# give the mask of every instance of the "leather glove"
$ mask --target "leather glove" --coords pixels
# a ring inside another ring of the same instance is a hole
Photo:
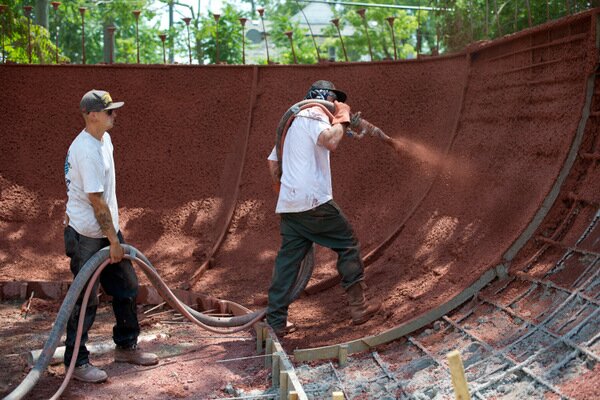
[[[334,113],[334,117],[332,121],[332,125],[339,124],[350,123],[350,108],[347,104],[336,101],[334,101],[335,108]]]

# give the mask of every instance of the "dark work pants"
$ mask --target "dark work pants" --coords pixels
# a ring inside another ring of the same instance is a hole
[[[336,203],[332,200],[311,210],[297,213],[281,213],[280,231],[282,239],[281,247],[276,258],[272,281],[268,295],[267,323],[276,330],[285,327],[290,301],[289,292],[296,279],[301,262],[314,243],[331,249],[338,254],[337,270],[341,278],[341,285],[345,289],[364,279],[364,269],[360,254],[360,246],[348,221]]]
[[[85,314],[82,336],[76,363],[76,367],[89,362],[89,353],[85,345],[88,338],[88,332],[95,319],[98,303],[97,289],[100,283],[108,295],[113,296],[112,304],[117,324],[113,327],[113,340],[119,347],[130,347],[135,345],[140,331],[137,317],[136,302],[138,287],[138,279],[130,261],[125,259],[116,264],[109,264],[102,272],[90,296]],[[70,225],[64,230],[65,248],[66,254],[70,259],[70,269],[75,276],[90,258],[99,250],[110,244],[107,238],[96,239],[84,236],[77,233]],[[72,357],[76,336],[78,322],[81,309],[81,304],[85,291],[83,290],[67,323],[67,334],[65,344],[64,364],[69,365]],[[122,235],[118,232],[119,242],[124,243]]]

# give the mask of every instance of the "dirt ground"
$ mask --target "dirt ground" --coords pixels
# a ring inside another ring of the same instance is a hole
[[[161,362],[156,366],[142,367],[113,362],[111,350],[90,357],[93,364],[105,370],[109,376],[108,382],[101,384],[88,384],[72,380],[62,398],[77,399],[171,399],[175,398],[206,399],[233,397],[245,393],[261,393],[270,387],[269,370],[264,369],[264,357],[256,357],[256,339],[249,331],[225,337],[204,331],[175,317],[171,312],[147,318],[140,307],[141,339],[158,335],[153,341],[140,341],[140,349],[158,354]],[[42,348],[60,303],[35,299],[26,318],[20,302],[0,302],[0,316],[3,326],[0,337],[3,349],[10,349],[10,354],[4,353],[0,358],[0,395],[8,393],[22,380],[28,371],[27,352]],[[111,344],[114,319],[110,305],[105,303],[98,311],[98,316],[90,335],[90,345]],[[63,382],[64,368],[61,363],[50,366],[28,399],[46,399],[52,396]],[[239,360],[225,361],[245,357],[251,358]]]

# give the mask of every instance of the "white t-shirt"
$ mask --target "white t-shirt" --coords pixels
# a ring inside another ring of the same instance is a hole
[[[113,147],[110,136],[107,131],[103,135],[102,140],[98,140],[84,129],[75,139],[72,143],[67,154],[64,169],[68,197],[66,211],[69,218],[69,225],[82,235],[94,238],[100,238],[105,237],[95,216],[88,194],[102,192],[102,196],[108,205],[116,233],[119,232],[118,205],[117,206],[115,171],[113,155]]]
[[[331,126],[327,116],[317,107],[311,107],[300,112],[296,117],[288,130],[283,147],[281,187],[276,208],[276,213],[300,212],[312,209],[332,199],[332,188],[330,166],[329,150],[317,143],[320,133]],[[277,161],[277,156],[275,146],[267,160]]]

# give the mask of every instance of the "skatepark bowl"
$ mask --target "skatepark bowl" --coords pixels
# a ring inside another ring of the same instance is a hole
[[[70,383],[65,398],[292,398],[331,399],[336,391],[350,399],[455,399],[447,353],[459,350],[472,399],[600,399],[600,133],[599,36],[597,8],[489,42],[478,42],[459,53],[413,60],[307,65],[0,65],[0,289],[2,302],[0,395],[8,394],[24,377],[28,369],[25,354],[41,348],[57,309],[42,311],[44,302],[59,302],[72,279],[63,247],[62,226],[66,198],[62,166],[70,143],[83,126],[77,107],[82,94],[93,88],[109,90],[116,101],[126,101],[110,133],[114,144],[121,228],[127,241],[148,256],[166,283],[200,311],[224,316],[237,311],[219,305],[222,298],[253,310],[263,307],[279,242],[278,220],[266,159],[273,146],[277,124],[289,106],[301,100],[313,80],[328,79],[348,94],[347,103],[397,142],[396,151],[375,138],[346,139],[331,157],[334,197],[352,223],[361,242],[369,298],[383,302],[383,310],[365,325],[351,326],[344,293],[337,282],[334,253],[317,247],[313,275],[301,297],[290,306],[290,318],[300,329],[282,339],[261,326],[232,340],[209,335],[177,318],[164,307],[151,310],[162,301],[147,285],[138,297],[143,330],[156,333],[145,346],[162,356],[158,368],[126,370],[98,356],[110,377],[106,384],[93,386]],[[48,398],[60,386],[62,370],[52,365],[31,398]],[[89,343],[110,338],[110,319],[100,316]],[[196,358],[188,358],[191,345]]]

